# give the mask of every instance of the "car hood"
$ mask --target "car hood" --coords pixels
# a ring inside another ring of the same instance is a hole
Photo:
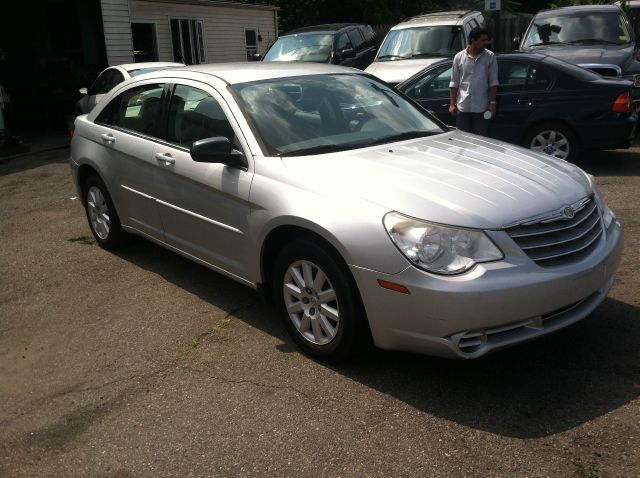
[[[528,51],[543,54],[555,57],[574,64],[614,64],[623,68],[633,56],[634,46],[604,45],[587,45],[565,46],[556,46],[550,45],[524,49]]]
[[[304,187],[327,195],[327,185],[331,185],[331,194],[343,194],[345,202],[358,198],[410,216],[444,224],[483,229],[500,229],[515,222],[562,208],[591,194],[592,189],[585,174],[574,165],[506,143],[470,134],[455,131],[431,137],[344,152],[315,156],[287,157],[282,159],[291,180]]]
[[[369,73],[388,83],[395,84],[402,82],[420,71],[426,67],[444,59],[446,57],[435,57],[437,58],[415,59],[384,61],[375,61],[366,68],[365,72]]]

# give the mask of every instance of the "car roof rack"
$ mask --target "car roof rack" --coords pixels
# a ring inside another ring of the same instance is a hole
[[[443,17],[462,18],[469,14],[474,12],[476,10],[470,9],[472,10],[438,10],[426,11],[410,17],[408,17],[403,21],[407,21],[411,19],[415,19],[425,17]]]

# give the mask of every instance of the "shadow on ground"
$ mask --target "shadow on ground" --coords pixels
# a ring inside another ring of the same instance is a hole
[[[526,438],[543,437],[567,430],[608,413],[634,400],[640,392],[640,309],[613,299],[607,299],[589,318],[555,335],[475,361],[467,362],[448,361],[424,356],[374,350],[357,360],[331,369],[373,389],[396,398],[424,412],[469,427],[511,437]],[[143,240],[134,240],[128,249],[118,253],[120,257],[156,274],[217,307],[231,313],[241,304],[258,304],[235,315],[241,320],[283,341],[285,345],[277,347],[284,353],[295,351],[269,304],[261,305],[255,292],[201,266]]]
[[[628,150],[598,151],[586,151],[577,165],[589,173],[598,176],[640,176],[640,150],[636,145],[636,148]]]

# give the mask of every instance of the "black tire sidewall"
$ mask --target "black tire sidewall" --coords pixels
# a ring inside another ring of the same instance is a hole
[[[119,246],[123,243],[125,234],[121,226],[119,218],[112,200],[104,183],[98,176],[92,174],[86,180],[83,185],[84,203],[86,216],[89,224],[90,229],[95,239],[100,246],[106,249],[113,249]],[[88,194],[91,187],[97,187],[102,192],[109,211],[110,225],[109,233],[106,239],[100,238],[94,229],[91,220],[88,208]]]
[[[322,361],[333,362],[338,362],[358,353],[367,341],[368,328],[364,327],[366,321],[360,299],[355,283],[351,274],[343,260],[327,248],[309,240],[297,240],[288,244],[282,249],[275,262],[273,278],[273,290],[276,306],[287,331],[301,349],[307,354]],[[336,294],[340,313],[340,319],[336,336],[328,345],[316,345],[305,339],[298,331],[290,318],[285,306],[284,295],[282,290],[284,277],[290,265],[301,260],[305,260],[313,263],[322,269],[332,286]]]
[[[532,127],[525,136],[524,145],[527,149],[530,149],[531,143],[534,137],[544,131],[554,130],[564,135],[569,143],[569,155],[565,160],[572,163],[576,161],[581,150],[581,146],[577,135],[569,128],[564,125],[556,123],[549,123],[547,124],[542,124]]]

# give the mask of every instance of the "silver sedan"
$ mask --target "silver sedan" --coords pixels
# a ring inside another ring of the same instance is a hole
[[[372,341],[377,347],[467,359],[548,334],[586,317],[606,298],[621,256],[623,228],[598,193],[592,178],[574,165],[506,143],[451,130],[402,95],[367,74],[346,68],[311,64],[248,63],[208,65],[159,71],[127,80],[112,89],[89,115],[78,117],[71,147],[71,168],[97,243],[107,249],[123,246],[129,234],[137,234],[261,292],[264,297],[275,302],[287,330],[303,351],[319,359],[337,361],[356,353]]]

